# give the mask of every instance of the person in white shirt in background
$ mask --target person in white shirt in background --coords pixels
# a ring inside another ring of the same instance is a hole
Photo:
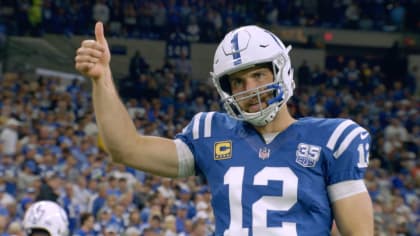
[[[15,202],[15,200],[13,196],[8,193],[7,193],[6,189],[6,185],[0,182],[0,207],[5,207],[11,203]]]
[[[21,123],[17,120],[13,118],[9,118],[6,122],[3,130],[1,131],[0,136],[0,141],[3,145],[3,150],[2,150],[4,155],[12,155],[16,154],[17,148],[18,138],[18,134],[17,130]]]

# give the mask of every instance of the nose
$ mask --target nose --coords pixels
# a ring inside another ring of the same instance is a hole
[[[245,91],[246,91],[256,88],[258,85],[256,81],[252,78],[246,78],[245,81]]]

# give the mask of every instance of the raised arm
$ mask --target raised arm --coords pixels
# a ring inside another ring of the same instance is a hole
[[[138,134],[130,116],[120,99],[112,79],[112,75],[110,67],[110,61],[111,57],[107,41],[104,35],[103,24],[99,21],[95,26],[95,40],[85,40],[81,43],[81,47],[77,49],[75,60],[75,68],[83,75],[91,79],[93,86],[93,104],[99,131],[107,150],[111,155],[113,161],[127,165],[153,174],[170,177],[174,177],[178,175],[178,158],[175,144],[173,140],[158,137],[142,136]]]

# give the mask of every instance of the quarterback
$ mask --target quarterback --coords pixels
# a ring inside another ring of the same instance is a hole
[[[243,235],[247,236],[272,235],[294,236],[299,235],[329,235],[334,220],[342,235],[373,235],[372,205],[363,180],[369,157],[370,134],[350,119],[293,118],[287,109],[287,102],[292,95],[295,86],[289,54],[291,47],[287,46],[272,32],[253,25],[237,28],[226,35],[215,52],[211,77],[227,113],[214,112],[198,113],[175,139],[139,135],[118,94],[113,82],[110,67],[110,53],[101,22],[95,25],[95,40],[84,40],[76,53],[75,68],[93,82],[93,103],[100,132],[108,152],[112,155],[113,161],[161,176],[178,177],[201,175],[208,181],[212,194],[212,204],[216,221],[216,235]]]

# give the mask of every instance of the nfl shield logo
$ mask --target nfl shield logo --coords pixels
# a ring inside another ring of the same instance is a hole
[[[264,148],[260,148],[259,151],[259,158],[263,160],[268,159],[270,155],[270,149],[266,147],[262,147]]]

